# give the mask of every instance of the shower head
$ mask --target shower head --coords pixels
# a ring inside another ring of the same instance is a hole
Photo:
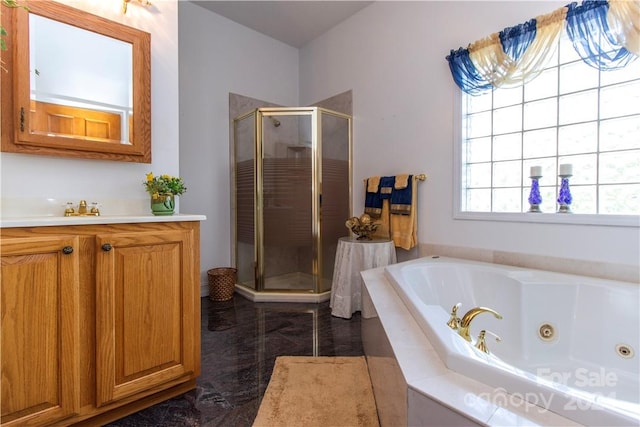
[[[281,122],[273,117],[270,116],[269,118],[272,122],[274,126],[275,127],[279,127],[281,124]]]

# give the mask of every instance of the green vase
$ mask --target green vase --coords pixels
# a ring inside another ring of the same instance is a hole
[[[168,193],[164,194],[156,194],[151,196],[151,210],[153,215],[162,216],[173,215],[175,206],[175,195]]]

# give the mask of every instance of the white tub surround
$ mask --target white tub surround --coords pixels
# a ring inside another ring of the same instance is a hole
[[[619,259],[615,262],[601,260],[569,258],[547,254],[543,255],[532,253],[516,252],[497,250],[485,247],[469,247],[438,244],[419,244],[418,257],[424,257],[433,254],[454,258],[520,267],[525,268],[586,276],[604,279],[636,283],[640,284],[640,266],[637,262],[633,263],[621,263]],[[409,257],[402,260],[409,260]],[[595,237],[593,241],[598,241]]]
[[[483,425],[505,426],[509,425],[546,426],[578,426],[579,424],[537,407],[515,396],[511,399],[505,399],[503,393],[496,392],[494,388],[448,369],[441,359],[404,304],[385,277],[384,268],[379,268],[362,272],[365,285],[363,289],[362,335],[377,406],[382,427],[413,426],[460,426]],[[386,349],[385,340],[390,345]]]
[[[640,421],[638,414],[638,356],[628,359],[619,356],[609,341],[627,344],[638,351],[638,287],[634,284],[615,282],[445,258],[416,260],[362,273],[365,282],[366,298],[376,309],[365,304],[363,308],[363,342],[370,317],[379,319],[407,385],[407,418],[409,426],[417,423],[455,425],[457,417],[463,416],[479,424],[494,425],[637,425]],[[481,329],[491,330],[503,338],[499,344],[487,336],[491,355],[482,353],[446,325],[451,305],[462,302],[459,317],[474,306],[489,306],[505,317],[500,321],[485,312],[471,323],[473,342]],[[556,338],[545,342],[537,336],[538,323],[550,323],[556,327]],[[371,373],[377,400],[393,398],[400,390],[377,390],[373,363]],[[371,345],[367,344],[364,350],[369,357]],[[425,267],[432,267],[430,274]]]

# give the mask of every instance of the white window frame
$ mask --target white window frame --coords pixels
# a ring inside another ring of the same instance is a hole
[[[521,213],[515,212],[511,213],[497,212],[476,212],[462,211],[462,146],[463,142],[462,125],[462,102],[463,94],[459,87],[454,85],[453,94],[453,104],[454,108],[453,121],[453,157],[454,161],[453,168],[453,183],[454,187],[453,208],[453,219],[465,220],[498,221],[514,222],[583,225],[631,227],[640,228],[640,215],[631,215],[556,213]]]

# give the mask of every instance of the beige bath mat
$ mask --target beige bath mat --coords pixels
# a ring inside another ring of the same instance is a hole
[[[327,427],[334,426],[349,427],[364,426],[368,427],[379,426],[374,398],[365,358],[361,357],[321,357],[281,356],[276,359],[274,369],[254,423],[254,427],[273,427],[310,426]]]

